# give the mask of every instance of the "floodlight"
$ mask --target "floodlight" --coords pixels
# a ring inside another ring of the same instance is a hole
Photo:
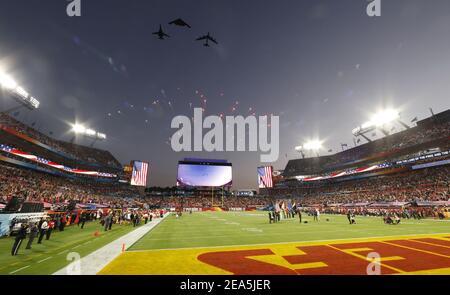
[[[303,147],[301,146],[297,146],[296,145],[295,150],[298,152],[303,150]]]
[[[105,140],[106,138],[106,134],[98,132],[90,128],[83,126],[85,125],[77,124],[77,123],[72,125],[72,132],[79,134],[98,140]]]
[[[9,76],[5,74],[1,73],[0,74],[0,84],[5,88],[10,89],[14,89],[17,87],[17,83]]]
[[[316,151],[321,149],[322,147],[322,142],[318,140],[313,140],[306,142],[303,146],[303,148],[307,150],[311,150]]]
[[[85,133],[86,129],[83,125],[78,124],[74,124],[72,128],[73,132],[78,133]]]
[[[379,127],[391,122],[399,118],[399,112],[393,109],[388,109],[379,112],[373,115],[370,121],[371,124],[375,126]]]
[[[96,131],[91,129],[86,129],[85,132],[86,135],[90,136],[94,136],[96,135]]]
[[[15,92],[24,98],[28,98],[29,94],[28,92],[21,87],[17,87],[15,90]]]
[[[36,98],[32,97],[30,97],[29,101],[32,106],[36,109],[39,108],[40,103]]]
[[[102,133],[97,133],[97,137],[100,139],[106,139],[106,134]]]

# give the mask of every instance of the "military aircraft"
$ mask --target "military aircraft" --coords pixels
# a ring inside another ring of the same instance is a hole
[[[159,31],[151,33],[154,35],[157,35],[160,40],[164,40],[166,36],[167,37],[171,37],[165,33],[164,32],[161,25],[160,24]]]
[[[189,28],[191,28],[191,26],[185,22],[185,21],[180,18],[179,18],[175,20],[174,20],[168,24],[180,26],[184,27],[185,26]]]
[[[204,46],[206,47],[210,47],[209,42],[210,41],[216,44],[218,44],[218,42],[211,36],[210,35],[209,31],[208,34],[200,37],[196,39],[196,41],[205,40]]]

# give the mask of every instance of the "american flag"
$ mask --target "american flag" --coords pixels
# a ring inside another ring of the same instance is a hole
[[[273,177],[272,179],[273,173],[273,167],[271,166],[266,166],[264,167],[259,167],[257,168],[258,174],[258,178],[259,188],[272,188],[273,186]]]
[[[38,157],[37,160],[37,162],[44,164],[48,164],[50,162],[48,160]]]
[[[0,146],[3,151],[8,152],[10,153],[12,150],[12,148],[8,146],[2,144],[1,146]]]
[[[147,181],[148,163],[136,161],[133,164],[133,168],[131,181],[131,185],[140,186],[145,186],[147,185]]]

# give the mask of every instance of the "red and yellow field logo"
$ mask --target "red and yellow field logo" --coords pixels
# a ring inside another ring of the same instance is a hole
[[[293,243],[265,245],[212,248],[203,248],[168,250],[132,251],[124,253],[103,269],[99,274],[201,274],[270,275],[355,275],[378,274],[450,274],[450,237],[442,236],[435,236],[423,238],[395,239],[381,239],[304,243]],[[374,253],[377,259],[371,258]]]

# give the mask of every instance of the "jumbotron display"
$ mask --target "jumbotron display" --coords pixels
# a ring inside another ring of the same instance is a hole
[[[178,173],[177,182],[178,186],[205,187],[215,187],[232,186],[232,164],[225,162],[214,162],[180,161],[178,165]]]

